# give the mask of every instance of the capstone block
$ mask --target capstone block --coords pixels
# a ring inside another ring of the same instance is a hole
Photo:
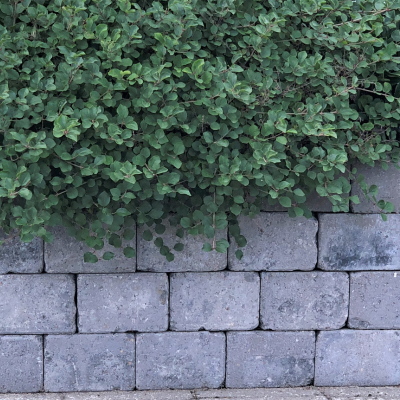
[[[350,271],[363,270],[393,270],[400,269],[400,215],[388,215],[388,221],[383,221],[380,215],[342,214],[320,214],[319,219],[319,259],[318,266],[324,270]]]
[[[204,332],[166,332],[164,333],[145,333],[137,335],[136,348],[137,353],[136,374],[136,381],[137,389],[143,390],[148,389],[184,389],[207,388],[218,388],[223,384],[225,376],[225,334],[220,332],[216,333]]]
[[[281,387],[303,386],[311,384],[314,376],[315,332],[265,332],[256,331],[252,332],[227,332],[227,365],[226,386],[227,388]]]
[[[318,227],[318,223],[315,218],[307,219],[303,217],[299,218],[290,218],[287,213],[261,213],[253,219],[246,217],[240,217],[239,222],[241,233],[247,238],[247,246],[242,249],[244,254],[241,260],[237,259],[235,253],[238,248],[233,238],[231,238],[231,245],[228,250],[229,269],[237,271],[260,271],[264,270],[273,271],[314,270],[317,260],[317,254],[316,235]]]
[[[69,275],[49,275],[45,274],[35,275],[16,275],[0,275],[0,334],[39,334],[62,333],[72,333],[76,331],[75,320],[76,309],[74,300],[75,292],[75,281],[73,276]]]
[[[75,335],[50,335],[45,338],[45,376],[44,383],[45,391],[52,392],[87,391],[126,390],[133,390],[135,386],[135,339],[134,334],[93,334],[89,335],[77,334]]]
[[[349,279],[348,274],[341,272],[327,272],[314,271],[310,272],[266,272],[261,274],[261,328],[271,330],[321,330],[338,329],[344,326],[348,315],[349,289]]]
[[[165,331],[168,327],[168,298],[169,294],[168,283],[168,278],[166,274],[134,273],[135,274],[106,275],[91,274],[78,276],[78,308],[79,312],[78,321],[79,333],[99,333],[136,331],[145,332]]]
[[[170,329],[180,331],[188,331],[204,329],[213,331],[218,330],[247,330],[256,328],[259,323],[259,301],[260,279],[257,273],[253,272],[214,272],[210,273],[182,273],[172,274],[170,283],[171,293],[170,299],[171,317]]]

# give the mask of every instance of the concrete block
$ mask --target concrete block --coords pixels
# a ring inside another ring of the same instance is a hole
[[[133,331],[146,332],[163,331],[168,329],[168,298],[169,294],[168,283],[168,278],[166,274],[134,273],[135,274],[105,275],[78,275],[78,327],[80,333],[100,333]]]
[[[0,393],[21,393],[38,392],[43,390],[43,340],[41,336],[21,336],[13,335],[11,336],[0,336]]]
[[[133,390],[135,386],[135,339],[134,334],[93,334],[89,335],[77,334],[75,335],[50,335],[45,338],[45,376],[44,383],[45,391],[54,392],[85,391],[128,390]]]
[[[84,262],[84,254],[89,251],[94,251],[83,242],[78,241],[73,237],[69,236],[64,227],[56,227],[51,230],[54,236],[54,243],[45,243],[45,264],[47,273],[108,273],[135,272],[136,268],[136,258],[126,258],[123,253],[123,247],[119,248],[115,248],[106,241],[102,250],[98,250],[94,253],[98,256],[99,261],[95,263],[90,263]],[[109,261],[100,259],[106,251],[114,252],[114,258]],[[129,246],[136,249],[136,236],[131,241],[123,241],[123,246]]]
[[[317,340],[316,352],[315,381],[315,386],[373,386],[400,385],[400,333],[396,331],[380,331],[372,330],[368,331],[340,330],[338,331],[327,331],[319,333]]]
[[[242,235],[246,237],[248,244],[242,250],[244,254],[242,259],[238,260],[235,255],[237,248],[235,241],[231,237],[231,245],[228,251],[228,255],[229,269],[237,271],[279,271],[310,270],[314,269],[317,261],[317,254],[316,235],[318,227],[318,223],[315,218],[307,219],[303,217],[299,218],[290,218],[287,213],[261,213],[253,219],[246,217],[239,218],[239,223]]]
[[[303,386],[311,384],[314,374],[315,336],[314,332],[265,332],[256,331],[252,332],[227,332],[227,365],[226,388],[280,387]]]
[[[321,330],[338,329],[344,326],[348,315],[349,291],[349,278],[346,273],[338,272],[326,272],[315,271],[311,272],[267,272],[261,274],[261,328],[271,330]]]
[[[75,320],[76,309],[74,300],[75,292],[75,281],[73,276],[67,275],[51,275],[42,274],[38,275],[0,275],[0,334],[39,334],[62,333],[72,333],[76,331]]]
[[[225,334],[220,332],[216,333],[204,332],[166,332],[158,333],[138,334],[136,344],[137,359],[136,368],[136,384],[138,390],[153,389],[184,389],[207,388],[218,388],[223,384],[225,376]]]
[[[182,273],[172,274],[170,285],[171,294],[170,298],[171,318],[170,326],[172,330],[183,331],[190,331],[203,329],[212,331],[219,330],[247,330],[256,328],[259,323],[259,300],[260,280],[258,274],[254,272],[214,272],[212,273]]]
[[[388,215],[388,221],[383,221],[380,215],[340,214],[320,214],[319,219],[319,258],[318,267],[324,270],[352,271],[363,270],[393,270],[400,269],[400,215]]]

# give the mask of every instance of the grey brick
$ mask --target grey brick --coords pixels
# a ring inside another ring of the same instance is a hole
[[[315,271],[311,272],[271,272],[261,273],[261,325],[262,329],[279,330],[321,330],[338,329],[344,326],[348,314],[349,292],[349,278],[347,274],[342,272],[326,272]]]
[[[25,243],[20,240],[18,236],[12,236],[16,234],[13,232],[9,235],[5,235],[4,231],[0,231],[0,240],[5,240],[4,244],[0,246],[0,274],[13,273],[40,273],[43,269],[43,240],[40,238],[35,238],[29,243]]]
[[[146,332],[163,331],[168,328],[168,278],[166,274],[134,273],[135,274],[107,275],[78,275],[78,307],[79,313],[78,324],[79,332],[86,333],[99,333],[137,331]]]
[[[103,249],[99,250],[95,252],[99,259],[97,263],[90,263],[84,262],[84,254],[89,251],[94,251],[83,242],[77,241],[75,238],[68,235],[65,227],[56,227],[51,229],[54,236],[54,243],[45,243],[45,258],[46,272],[51,273],[108,273],[135,272],[136,268],[136,258],[126,258],[123,253],[123,247],[116,248],[109,244],[106,239]],[[114,258],[111,260],[102,260],[101,258],[106,251],[114,252]],[[131,241],[123,241],[122,245],[131,247],[136,249],[136,236]]]
[[[357,168],[357,175],[363,175],[367,184],[369,185],[377,185],[378,189],[378,194],[377,199],[383,199],[392,202],[394,206],[394,211],[398,213],[400,212],[400,172],[392,163],[387,171],[383,170],[379,163],[378,163],[373,167],[360,163],[354,166]],[[360,200],[360,204],[352,204],[352,208],[355,213],[380,213],[379,208],[366,199],[357,181],[352,183],[352,195],[358,195]]]
[[[259,321],[259,300],[260,280],[258,274],[254,272],[215,272],[211,273],[182,273],[172,274],[170,279],[171,293],[170,301],[171,315],[171,330],[186,331],[205,329],[210,330],[244,330],[257,328]]]
[[[135,339],[134,334],[96,334],[86,335],[79,334],[75,335],[50,335],[45,338],[45,376],[44,383],[45,391],[53,392],[123,390],[133,390],[135,386]]]
[[[351,291],[350,298],[349,320],[348,323],[349,327],[359,329],[400,329],[400,271],[392,272],[386,271],[384,272],[366,272],[352,273],[350,279],[350,287]]]
[[[203,244],[207,242],[211,243],[211,240],[202,235],[198,236],[189,235],[185,232],[184,237],[180,238],[176,236],[176,228],[170,226],[168,221],[164,221],[167,230],[161,236],[165,245],[171,248],[171,252],[175,255],[175,259],[170,262],[166,260],[165,256],[161,255],[159,249],[155,245],[153,241],[150,242],[143,239],[142,235],[144,230],[150,230],[156,236],[155,229],[144,226],[138,228],[138,251],[137,255],[138,261],[138,270],[153,272],[174,272],[197,271],[216,271],[225,269],[227,265],[227,258],[226,254],[215,252],[217,251],[207,252],[202,250]],[[227,230],[217,230],[216,235],[217,239],[227,239]],[[178,242],[184,243],[184,249],[180,252],[173,250],[173,246]]]
[[[242,271],[259,271],[263,270],[276,271],[310,270],[314,269],[317,261],[317,256],[316,235],[318,227],[318,223],[315,218],[309,219],[303,218],[290,218],[287,213],[261,213],[253,219],[246,217],[239,218],[239,222],[242,234],[246,237],[248,244],[243,250],[244,255],[242,259],[238,260],[235,255],[237,248],[235,241],[232,237],[228,255],[229,267],[231,270]]]
[[[400,385],[400,339],[398,331],[368,331],[338,330],[340,331],[321,332],[318,336],[316,349],[315,386],[373,386]]]
[[[76,310],[74,301],[75,289],[75,284],[74,277],[69,275],[50,275],[43,274],[39,275],[6,275],[0,276],[0,334],[27,334],[70,333],[75,332],[76,328],[75,323],[75,314]]]
[[[37,392],[43,390],[43,340],[41,336],[19,336],[13,335],[11,336],[0,336],[0,393],[18,393]]]
[[[265,332],[255,331],[253,332],[227,332],[227,364],[226,387],[233,388],[278,387],[305,386],[311,384],[314,374],[315,332]]]
[[[391,270],[400,269],[400,215],[388,215],[388,221],[383,221],[380,215],[342,214],[320,214],[319,219],[319,267],[324,270],[340,270],[345,271],[368,270]]]
[[[160,333],[138,334],[136,343],[137,347],[136,381],[137,389],[184,389],[207,388],[218,388],[223,384],[225,373],[225,333],[195,332],[166,332]]]

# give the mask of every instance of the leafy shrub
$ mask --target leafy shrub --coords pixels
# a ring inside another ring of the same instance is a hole
[[[155,2],[118,0],[0,0],[0,134],[2,145],[0,152],[0,222],[5,232],[17,229],[23,241],[31,241],[35,235],[52,241],[48,226],[66,225],[69,233],[93,248],[101,249],[106,239],[115,247],[121,247],[121,236],[128,239],[134,235],[133,223],[155,225],[156,244],[170,261],[174,256],[163,243],[164,219],[172,213],[171,224],[177,227],[178,242],[184,231],[214,238],[216,230],[230,226],[230,232],[242,248],[247,243],[236,224],[238,215],[256,215],[265,203],[277,203],[287,208],[291,216],[311,216],[305,199],[314,191],[332,202],[333,211],[348,211],[349,201],[359,200],[350,196],[351,164],[356,161],[372,164],[379,161],[384,169],[399,160],[398,134],[400,85],[400,2],[391,0],[175,0]],[[225,251],[229,244],[225,239],[204,245],[204,250]],[[392,205],[382,200],[376,204],[384,213],[392,211]],[[376,203],[376,187],[369,188],[361,182],[366,194],[370,193]],[[98,257],[88,252],[84,258],[93,263]],[[134,257],[134,249],[125,248],[126,257]],[[145,240],[154,240],[151,231],[145,230]]]

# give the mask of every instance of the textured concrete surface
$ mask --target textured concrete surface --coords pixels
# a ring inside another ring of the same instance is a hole
[[[79,333],[88,333],[126,332],[130,331],[151,332],[168,330],[168,278],[166,274],[135,273],[116,275],[111,274],[103,275],[79,275],[77,283],[78,293],[78,307],[79,311],[78,322]]]
[[[217,271],[225,269],[227,265],[227,258],[226,254],[215,252],[206,252],[202,251],[203,244],[213,242],[205,236],[195,236],[185,233],[183,238],[176,237],[176,227],[171,227],[167,220],[162,223],[166,226],[166,230],[162,236],[164,245],[168,246],[176,258],[171,262],[168,262],[165,257],[161,255],[158,247],[156,247],[153,241],[150,242],[143,239],[142,235],[144,230],[150,230],[155,237],[158,236],[155,232],[154,227],[143,226],[138,228],[138,270],[153,272],[167,272],[206,271]],[[217,239],[227,239],[227,230],[216,230],[216,235]],[[184,249],[179,252],[172,249],[177,242],[184,243]]]
[[[52,333],[73,333],[76,331],[75,320],[76,309],[74,300],[75,292],[75,281],[73,276],[67,275],[48,275],[44,274],[20,275],[13,274],[11,275],[0,275],[0,334],[29,334]]]
[[[265,332],[255,331],[253,332],[227,332],[227,358],[226,387],[233,388],[278,387],[303,386],[311,384],[314,376],[315,332]]]
[[[218,388],[223,384],[225,376],[225,357],[226,339],[224,333],[194,332],[166,332],[158,333],[138,334],[136,344],[137,357],[136,368],[136,387],[141,390],[148,389],[184,389],[207,388]]]
[[[237,248],[235,241],[231,237],[231,245],[228,250],[229,269],[237,271],[279,271],[310,270],[314,269],[317,261],[317,254],[316,235],[318,227],[318,223],[316,219],[296,218],[290,218],[287,213],[261,213],[253,219],[246,217],[239,218],[239,223],[242,235],[246,237],[248,244],[243,250],[244,255],[242,259],[238,260],[235,255]]]
[[[131,390],[135,389],[135,334],[94,334],[90,335],[80,334],[78,335],[50,335],[45,338],[44,347],[45,351],[44,368],[45,373],[44,385],[45,391],[53,392],[76,391]]]
[[[0,274],[13,273],[40,273],[43,269],[43,240],[39,238],[35,238],[31,243],[25,243],[20,241],[19,237],[13,237],[14,232],[9,236],[0,230],[0,240],[6,240],[0,247]]]
[[[36,392],[43,389],[43,340],[41,336],[13,336],[0,336],[0,393],[15,392]],[[0,400],[4,397],[0,395]]]
[[[97,263],[88,263],[84,262],[84,254],[89,251],[94,251],[83,242],[78,241],[74,238],[68,235],[64,227],[50,228],[54,236],[54,243],[45,243],[45,258],[46,272],[51,273],[108,273],[131,272],[135,272],[136,268],[136,258],[126,258],[123,253],[123,248],[115,248],[106,241],[102,250],[99,250],[95,252],[99,259]],[[114,253],[114,258],[108,261],[100,259],[106,250]],[[131,241],[123,241],[123,246],[129,246],[136,249],[136,236]],[[132,229],[135,230],[134,226]]]
[[[314,385],[319,386],[359,386],[400,385],[400,332],[396,331],[368,330],[370,331],[338,330],[340,331],[320,332],[317,338],[315,368],[315,376]]]
[[[391,270],[400,269],[400,215],[388,215],[388,221],[383,221],[380,215],[342,214],[320,214],[319,219],[319,258],[318,267],[324,270],[340,270],[345,271],[368,270]]]
[[[350,295],[351,299],[348,324],[350,328],[361,329],[400,329],[400,271],[376,271],[372,272],[366,272],[352,273],[350,279],[351,285],[350,287],[351,291]]]
[[[338,329],[344,326],[348,313],[349,289],[349,279],[348,274],[340,272],[326,272],[317,271],[313,272],[267,272],[261,274],[261,328],[271,330],[319,330]]]
[[[171,292],[170,303],[170,329],[178,331],[207,330],[250,330],[256,328],[259,324],[259,302],[260,280],[259,275],[254,272],[214,272],[212,273],[184,273],[172,274],[170,278],[170,288]]]

